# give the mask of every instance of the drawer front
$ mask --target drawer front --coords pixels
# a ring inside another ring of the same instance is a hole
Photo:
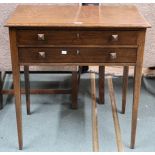
[[[137,43],[137,41],[138,31],[89,31],[91,30],[85,31],[69,31],[43,30],[18,30],[17,33],[17,39],[18,45],[136,45]]]
[[[20,63],[107,63],[111,62],[116,63],[135,63],[137,58],[137,49],[133,48],[116,48],[118,49],[110,48],[64,48],[19,48],[19,57]]]
[[[18,45],[56,45],[77,44],[78,39],[76,38],[78,37],[76,32],[72,31],[60,31],[44,30],[18,30],[17,33],[17,39]]]

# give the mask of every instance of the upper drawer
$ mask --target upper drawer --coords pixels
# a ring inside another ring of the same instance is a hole
[[[108,31],[110,30],[104,31],[89,31],[91,30],[85,31],[77,31],[53,30],[18,30],[17,33],[17,39],[18,45],[136,45],[137,43],[137,41],[138,31]]]

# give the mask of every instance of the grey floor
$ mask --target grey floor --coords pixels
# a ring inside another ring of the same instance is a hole
[[[74,110],[70,109],[70,95],[31,95],[31,110],[32,114],[30,116],[26,116],[25,95],[22,96],[23,125],[23,132],[24,146],[23,151],[68,151],[92,151],[92,139],[91,116],[91,104],[90,83],[89,74],[83,74],[81,77],[79,95],[78,100],[79,106],[78,110]],[[127,100],[126,114],[124,115],[118,113],[124,147],[126,151],[155,151],[155,95],[153,94],[151,89],[155,86],[155,79],[143,79],[138,119],[138,123],[136,143],[135,149],[129,149],[130,139],[130,133],[132,101],[132,93],[133,79],[129,77],[129,86]],[[13,96],[4,96],[4,109],[0,111],[0,151],[18,151],[16,124],[14,101]],[[107,85],[107,81],[106,79],[105,98],[105,105],[97,105],[98,111],[99,140],[100,147],[100,151],[106,151],[110,152],[117,151],[113,121],[111,108]],[[34,87],[55,87],[59,88],[64,87],[70,87],[70,75],[68,74],[60,75],[62,74],[48,75],[35,75],[31,75],[31,85]],[[118,111],[122,110],[121,109],[121,77],[114,77],[113,80],[116,94]],[[9,87],[12,78],[11,75],[7,75],[5,85],[5,87]],[[59,81],[65,81],[65,84],[59,83],[54,84],[48,81]],[[96,81],[98,84],[98,75],[96,75]],[[46,81],[43,83],[40,81]],[[98,95],[98,88],[97,93]]]

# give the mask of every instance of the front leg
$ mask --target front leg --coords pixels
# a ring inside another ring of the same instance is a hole
[[[132,115],[131,132],[131,146],[130,144],[131,149],[133,149],[135,145],[136,134],[137,122],[138,110],[140,95],[141,85],[142,69],[144,51],[145,35],[145,29],[144,31],[140,31],[139,34],[138,39],[138,43],[139,47],[138,45],[137,56],[137,60],[134,72],[134,83],[133,98]]]
[[[20,78],[20,67],[18,57],[18,50],[16,46],[16,29],[12,28],[9,29],[10,41],[11,55],[12,63],[13,79],[14,90],[15,100],[16,115],[17,127],[18,135],[19,149],[22,150],[23,146],[22,128],[22,114],[21,99],[21,95]]]
[[[131,134],[131,149],[133,149],[135,145],[136,134],[137,122],[138,111],[139,101],[140,96],[141,84],[141,77],[142,67],[139,67],[138,64],[135,68],[134,83],[134,88],[133,92],[134,92],[133,96],[133,100],[132,113],[132,119]]]

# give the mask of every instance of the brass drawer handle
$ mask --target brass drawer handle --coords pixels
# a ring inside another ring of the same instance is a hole
[[[77,34],[77,38],[79,39],[80,38],[80,34],[78,32]]]
[[[61,53],[63,55],[67,55],[68,52],[66,50],[62,50]]]
[[[45,34],[37,34],[38,38],[38,40],[45,40]]]
[[[77,49],[77,55],[81,54],[80,53],[79,49],[78,51]]]
[[[118,34],[113,34],[112,37],[112,41],[118,41],[119,37]]]
[[[38,52],[40,57],[45,58],[46,57],[46,53],[44,52]]]
[[[117,54],[114,52],[112,53],[110,53],[110,58],[112,59],[116,59],[117,58]]]

